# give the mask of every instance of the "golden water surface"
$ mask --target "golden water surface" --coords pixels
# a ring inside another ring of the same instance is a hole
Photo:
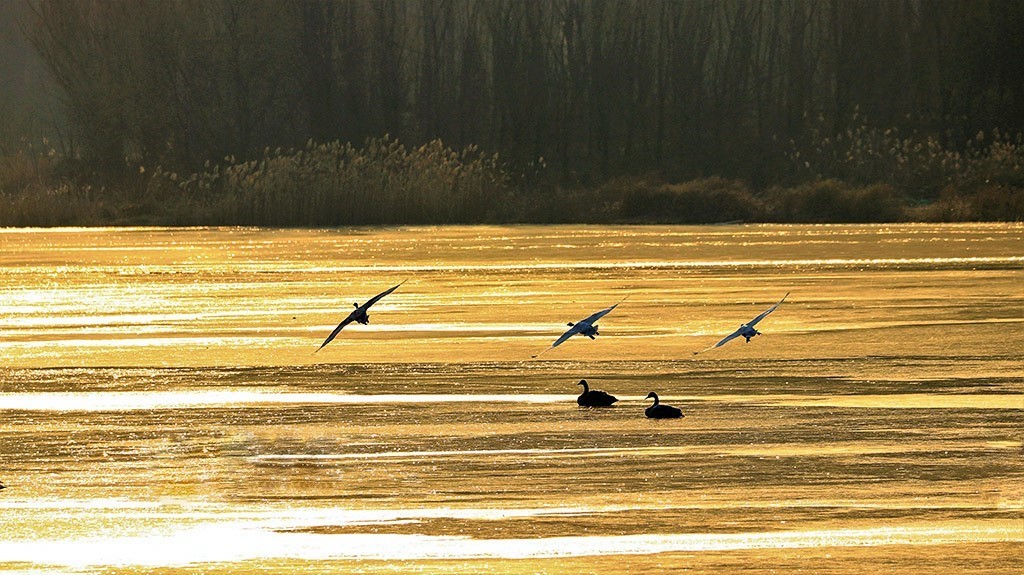
[[[1019,573],[1024,567],[1024,225],[967,225],[638,227],[465,227],[315,230],[126,228],[0,231],[0,482],[0,572],[23,573],[589,573]],[[370,309],[370,325],[350,324],[330,345],[313,353],[352,306],[404,280],[405,284]],[[627,298],[602,320],[596,340],[577,336],[534,360],[573,322]],[[757,326],[763,335],[696,355],[790,292],[786,302]],[[574,404],[581,377],[620,398],[612,409],[585,409]],[[648,391],[683,409],[684,419],[655,421],[643,416]]]

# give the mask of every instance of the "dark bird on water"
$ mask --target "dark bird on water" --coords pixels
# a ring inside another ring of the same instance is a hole
[[[583,386],[583,392],[577,399],[578,405],[582,407],[607,407],[618,401],[616,397],[602,390],[595,389],[590,390],[588,383],[585,379],[576,384]]]
[[[652,390],[645,399],[654,399],[653,405],[645,409],[645,417],[658,419],[671,418],[679,418],[684,417],[680,409],[670,405],[660,404],[658,395]]]
[[[0,484],[0,490],[5,489],[6,487],[1,481]]]
[[[369,324],[369,317],[366,311],[378,301],[390,293],[406,282],[404,281],[399,284],[388,289],[380,293],[361,305],[357,303],[352,304],[355,308],[333,331],[316,351],[320,350],[334,339],[342,329],[353,321],[365,325]]]
[[[574,335],[579,334],[594,339],[599,335],[596,322],[609,313],[625,300],[625,298],[612,306],[597,312],[575,323],[570,322],[566,324],[571,328],[564,332],[550,347],[539,354],[532,356],[534,358],[558,346],[570,338]]]
[[[784,302],[789,293],[788,293],[777,303],[750,321],[741,325],[738,329],[715,344],[703,350],[694,353],[694,355],[719,347],[737,337],[743,336],[748,344],[751,338],[762,334],[753,327],[777,308],[780,304]]]

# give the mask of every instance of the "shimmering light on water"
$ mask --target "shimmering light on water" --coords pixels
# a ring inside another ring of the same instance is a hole
[[[433,403],[470,402],[493,403],[497,402],[518,403],[549,403],[575,400],[575,396],[532,394],[504,395],[488,394],[461,395],[457,394],[399,394],[377,395],[319,393],[273,393],[244,390],[223,390],[217,391],[163,392],[159,391],[139,392],[96,392],[4,393],[0,394],[0,409],[40,411],[113,411],[225,407],[236,405],[313,404],[333,404],[337,403],[358,404]]]
[[[300,558],[306,560],[440,560],[498,558],[521,559],[632,555],[688,551],[785,550],[789,549],[856,546],[935,545],[973,543],[1002,543],[1018,541],[1017,525],[1003,523],[979,527],[957,523],[902,526],[893,528],[850,529],[763,533],[602,536],[487,540],[453,536],[357,534],[320,534],[268,531],[244,525],[219,525],[188,529],[169,535],[103,538],[62,541],[59,548],[48,543],[32,542],[12,544],[0,543],[0,555],[14,560],[73,567],[106,566],[185,566],[196,563],[220,563],[272,558]],[[51,557],[39,562],[38,557]]]
[[[1024,225],[972,225],[645,227],[483,227],[311,230],[116,228],[0,231],[0,481],[0,571],[16,573],[116,572],[461,573],[663,573],[681,569],[725,574],[761,568],[779,573],[1017,573],[1024,569],[1024,389],[1018,333],[1024,324]],[[331,345],[312,353],[352,305],[403,279],[408,282],[372,309],[370,326],[350,325]],[[627,296],[629,300],[601,321],[598,339],[575,338],[533,361],[572,322]],[[792,295],[759,328],[765,335],[692,356],[788,293]],[[611,409],[580,409],[574,403],[581,377],[621,400]],[[685,412],[681,421],[650,421],[642,416],[651,389]]]
[[[552,394],[388,394],[384,395],[309,393],[274,393],[244,390],[222,390],[217,391],[163,392],[159,391],[137,392],[84,392],[0,393],[0,409],[36,411],[115,411],[221,407],[293,404],[299,405],[322,404],[485,403],[572,403],[576,396]],[[717,401],[782,406],[854,407],[903,409],[1024,409],[1024,396],[1017,394],[993,394],[974,393],[963,395],[902,394],[840,396],[757,395],[753,396],[708,396],[679,398],[688,401]],[[644,401],[644,396],[622,396],[621,400]]]

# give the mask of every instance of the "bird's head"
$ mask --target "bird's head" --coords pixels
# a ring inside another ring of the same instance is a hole
[[[359,306],[359,304],[354,302],[353,305],[354,308],[358,308]]]
[[[656,393],[652,391],[647,395],[645,399],[652,399],[652,398],[657,402],[659,398],[657,394]]]
[[[584,379],[581,379],[577,385],[582,386],[585,388],[588,386],[588,382]]]
[[[568,322],[566,325],[570,327],[573,327],[575,324],[572,322]]]

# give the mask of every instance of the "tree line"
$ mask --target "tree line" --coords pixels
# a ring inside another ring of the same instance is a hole
[[[385,135],[415,145],[437,139],[456,148],[472,145],[497,154],[518,172],[562,184],[593,185],[619,176],[654,173],[667,182],[719,175],[766,186],[793,179],[793,153],[857,128],[856,122],[928,137],[956,150],[982,131],[1020,132],[1024,118],[1024,3],[1011,0],[348,0],[33,0],[28,32],[60,89],[67,124],[61,138],[66,154],[99,181],[112,181],[150,165],[183,172],[200,170],[205,162],[259,157],[268,148],[301,148],[308,142],[360,142]]]

